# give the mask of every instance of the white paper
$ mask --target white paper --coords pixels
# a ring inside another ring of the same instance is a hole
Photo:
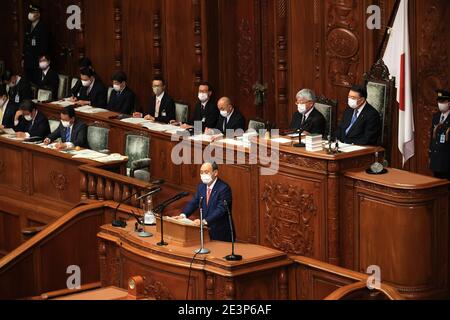
[[[146,120],[143,118],[127,118],[120,121],[122,122],[130,124],[134,124],[139,125],[137,124],[151,123],[151,121]]]

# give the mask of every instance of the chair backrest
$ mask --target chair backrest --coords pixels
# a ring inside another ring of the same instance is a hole
[[[112,88],[114,87],[110,87],[108,88],[107,97],[107,101],[108,105],[111,97],[111,95],[114,89]]]
[[[180,102],[176,102],[176,121],[179,122],[183,123],[187,123],[188,119],[189,107],[186,103]]]
[[[125,154],[129,160],[127,166],[129,168],[131,167],[131,163],[138,160],[145,159],[149,158],[150,146],[150,139],[148,136],[131,133],[126,136]]]
[[[331,136],[333,137],[335,131],[336,121],[336,113],[338,106],[338,101],[329,99],[325,97],[321,96],[319,96],[316,101],[315,106],[316,110],[317,110],[322,113],[326,121],[326,129],[324,133],[324,137],[328,137],[329,133],[331,127]]]
[[[266,125],[264,121],[260,119],[253,119],[249,121],[248,130],[248,131],[252,131],[253,130],[260,134],[262,134],[261,130],[265,132],[266,128]]]
[[[70,89],[73,89],[79,80],[78,78],[72,78],[71,80],[71,84]]]
[[[52,92],[49,90],[39,89],[37,95],[37,100],[41,102],[51,101],[52,99]]]
[[[48,120],[50,128],[50,132],[52,133],[57,130],[60,125],[60,121],[55,119],[50,119]]]
[[[94,125],[89,126],[87,132],[87,136],[88,144],[90,149],[96,151],[100,151],[107,150],[109,146],[109,137],[110,129],[104,126],[102,126],[98,124],[94,124]]]
[[[58,99],[60,100],[66,98],[68,95],[69,76],[61,75],[60,73],[59,78],[59,82],[58,95]]]
[[[368,96],[367,100],[380,114],[382,122],[382,133],[380,137],[379,144],[386,150],[385,152],[386,160],[390,160],[392,144],[392,111],[396,95],[395,82],[395,78],[390,79],[389,71],[383,60],[379,59],[372,67],[369,73],[365,73],[364,77],[367,88]]]

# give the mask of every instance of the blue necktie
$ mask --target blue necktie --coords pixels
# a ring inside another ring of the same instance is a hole
[[[66,133],[65,142],[71,142],[71,128],[67,128]]]
[[[358,118],[358,112],[359,111],[355,110],[349,127],[348,127],[346,131],[346,135],[348,135],[349,132],[352,128],[356,122]]]

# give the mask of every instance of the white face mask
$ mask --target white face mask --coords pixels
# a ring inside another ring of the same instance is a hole
[[[25,115],[24,118],[26,121],[32,121],[33,119],[34,118],[30,115]]]
[[[297,104],[298,110],[298,112],[302,114],[306,113],[307,108],[306,105],[307,104]]]
[[[113,87],[116,92],[120,92],[121,90],[121,85],[113,85]]]
[[[87,80],[82,80],[82,85],[85,87],[89,87],[91,85],[91,81],[89,80],[85,81]]]
[[[71,125],[70,121],[61,121],[62,124],[64,128],[69,128]]]
[[[162,91],[162,89],[158,87],[153,87],[153,93],[157,96],[161,95]]]
[[[39,64],[40,69],[45,70],[49,67],[49,62],[45,61],[41,62]]]
[[[209,98],[207,93],[199,93],[198,96],[199,100],[203,103],[207,101],[208,99]]]
[[[449,103],[439,103],[438,106],[439,106],[439,110],[443,113],[445,113],[450,110]]]
[[[221,116],[225,118],[227,118],[229,115],[230,114],[226,111],[220,111]]]
[[[358,106],[358,101],[354,99],[349,98],[348,101],[348,105],[351,107],[349,108],[356,109]]]
[[[202,174],[201,177],[202,182],[207,185],[211,184],[213,180],[212,176],[211,176],[207,174]]]

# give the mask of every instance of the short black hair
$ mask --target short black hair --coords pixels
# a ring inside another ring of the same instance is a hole
[[[10,82],[12,77],[14,76],[13,72],[10,70],[6,70],[2,76],[2,81],[5,82]]]
[[[152,81],[152,82],[155,81],[161,81],[164,86],[166,85],[166,83],[163,77],[159,76],[155,76]]]
[[[39,60],[43,58],[44,58],[49,61],[51,61],[50,55],[46,53],[43,53],[39,55]]]
[[[127,80],[127,75],[122,71],[118,71],[114,73],[112,77],[112,81],[117,81],[121,83],[128,81]]]
[[[19,106],[19,110],[31,112],[37,108],[36,105],[33,101],[29,100],[24,100]]]
[[[6,86],[4,84],[0,84],[0,97],[4,96],[8,94],[6,90]]]
[[[202,81],[201,83],[200,81],[199,87],[202,86],[206,86],[208,87],[208,91],[213,92],[213,88],[211,84],[207,81]]]
[[[351,91],[353,91],[359,93],[362,98],[367,99],[368,95],[367,89],[365,85],[354,85],[351,87]]]
[[[80,70],[80,74],[85,76],[92,77],[94,76],[94,73],[92,69],[88,68],[83,68]]]
[[[84,57],[84,58],[79,59],[79,67],[82,68],[92,68],[92,62],[88,57]]]
[[[74,118],[76,114],[74,106],[69,106],[65,107],[65,108],[61,110],[61,114],[66,115],[67,115],[71,118]]]

